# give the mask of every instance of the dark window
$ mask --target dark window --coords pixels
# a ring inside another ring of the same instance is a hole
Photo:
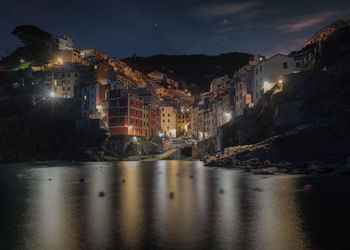
[[[283,62],[283,69],[287,69],[288,67],[288,66],[287,62]]]
[[[260,67],[260,72],[262,72],[262,64]]]
[[[300,66],[300,62],[296,62],[296,67],[299,68]]]

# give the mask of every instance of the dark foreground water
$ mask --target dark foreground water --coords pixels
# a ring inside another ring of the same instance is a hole
[[[0,249],[165,249],[342,249],[350,249],[350,177],[327,177],[261,176],[253,175],[234,170],[206,168],[198,161],[160,161],[158,162],[124,162],[113,165],[106,163],[93,163],[36,165],[22,164],[0,165]],[[313,191],[303,191],[306,184],[313,185]],[[101,191],[106,194],[102,197],[98,196]],[[85,182],[79,182],[83,177]]]

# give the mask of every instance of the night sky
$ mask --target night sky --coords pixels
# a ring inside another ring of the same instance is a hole
[[[75,48],[95,47],[107,53],[109,57],[123,58],[135,54],[142,56],[148,56],[156,54],[188,54],[201,53],[211,55],[236,51],[269,55],[278,52],[287,53],[294,49],[301,48],[305,41],[321,28],[339,18],[346,20],[350,19],[350,0],[318,0],[287,1],[275,0],[253,1],[245,1],[185,0],[150,0],[80,1],[6,0],[1,0],[0,13],[0,57],[7,55],[21,44],[11,33],[15,26],[27,24],[33,24],[54,35],[67,34],[75,37]]]

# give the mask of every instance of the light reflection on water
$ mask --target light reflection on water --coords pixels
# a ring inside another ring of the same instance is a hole
[[[0,249],[106,249],[110,248],[131,249],[291,249],[323,248],[322,236],[325,234],[332,239],[333,228],[319,232],[315,228],[322,213],[322,207],[317,203],[323,203],[323,194],[328,195],[331,185],[326,184],[322,178],[304,178],[292,176],[278,176],[268,177],[253,175],[234,170],[205,168],[200,161],[160,161],[156,162],[122,162],[111,166],[106,163],[54,164],[47,167],[38,167],[25,164],[0,165]],[[329,178],[330,183],[346,183],[342,190],[344,200],[336,198],[335,202],[342,201],[339,212],[347,212],[350,207],[348,179],[340,178],[335,179]],[[302,185],[314,182],[318,190],[312,193],[305,193]],[[337,247],[342,246],[343,235],[335,234]],[[321,212],[309,213],[305,207],[318,207]],[[344,225],[349,222],[349,215],[344,217]],[[102,191],[106,194],[103,198],[97,194]],[[340,233],[342,225],[337,224]],[[328,209],[327,204],[322,205]]]

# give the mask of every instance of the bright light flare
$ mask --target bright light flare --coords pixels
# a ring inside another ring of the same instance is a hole
[[[264,90],[266,90],[270,89],[271,85],[269,82],[265,81],[264,80],[264,85],[263,86]]]
[[[54,92],[50,92],[50,97],[52,98],[56,97],[56,93]]]

